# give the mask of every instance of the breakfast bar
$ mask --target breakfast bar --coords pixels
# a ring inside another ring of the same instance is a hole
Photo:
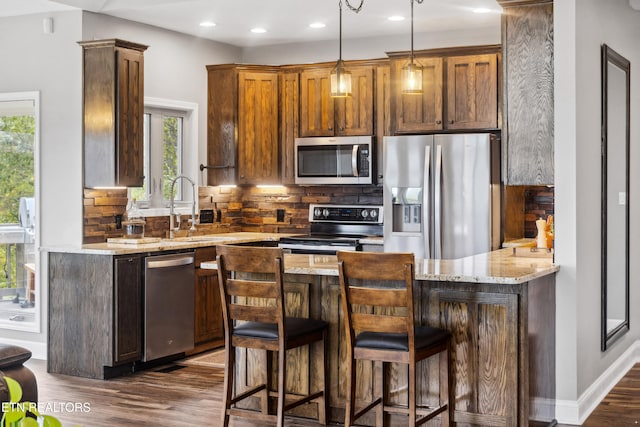
[[[474,424],[501,426],[527,425],[530,419],[546,422],[552,421],[555,415],[555,273],[560,268],[553,263],[552,254],[529,248],[508,248],[454,260],[416,260],[415,302],[421,323],[448,329],[453,333],[454,372],[456,383],[456,407],[455,420],[459,425]],[[344,332],[336,256],[332,255],[285,254],[284,260],[287,315],[318,318],[329,322],[329,366],[331,419],[341,421],[343,416],[345,396]],[[290,378],[308,377],[308,381],[287,383],[287,392],[303,393],[315,388],[319,370],[316,349],[287,352],[288,370],[295,372]],[[258,382],[264,373],[260,355],[247,351],[238,355],[239,372],[236,384],[241,390]],[[438,372],[436,359],[419,376],[422,386],[418,401],[424,405],[433,404],[438,397],[438,377],[429,373]],[[405,388],[407,381],[406,368],[393,365],[388,371],[386,380],[390,386],[388,400],[401,405],[404,393],[394,393]],[[372,364],[359,363],[357,399],[368,399],[379,384],[374,384]],[[315,416],[315,407],[300,408],[300,415]],[[215,261],[201,263],[202,269],[217,269]]]

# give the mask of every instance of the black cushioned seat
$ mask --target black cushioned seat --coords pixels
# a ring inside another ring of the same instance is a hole
[[[355,337],[355,347],[401,351],[409,351],[408,334],[363,332]],[[415,328],[415,344],[416,350],[430,347],[444,339],[446,339],[451,335],[449,331],[444,329],[423,326]]]
[[[327,322],[316,319],[285,317],[285,336],[289,339],[300,337],[312,333],[321,331],[328,326]],[[278,340],[278,333],[277,324],[273,323],[247,322],[235,326],[232,335],[248,337],[255,337],[270,340]]]

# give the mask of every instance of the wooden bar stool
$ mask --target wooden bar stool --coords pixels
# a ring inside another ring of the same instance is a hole
[[[347,369],[347,396],[345,418],[345,427],[351,426],[356,419],[375,407],[377,412],[376,425],[384,425],[384,412],[409,414],[409,427],[418,426],[441,414],[441,425],[453,425],[455,394],[454,377],[451,373],[451,333],[443,329],[415,325],[413,297],[414,267],[414,255],[410,253],[377,253],[341,251],[337,252],[343,311],[346,331]],[[417,407],[416,368],[417,362],[439,354],[440,359],[439,380],[439,406],[435,408]],[[381,386],[382,394],[359,410],[355,411],[356,371],[356,360],[369,360],[382,364],[382,369],[376,369]],[[385,362],[403,363],[408,365],[408,407],[387,405],[385,401],[384,372]]]
[[[283,282],[283,254],[280,248],[229,246],[219,245],[217,249],[217,260],[225,333],[225,375],[223,395],[224,403],[222,414],[223,427],[228,426],[230,416],[241,416],[266,421],[277,422],[277,427],[282,427],[284,423],[284,412],[303,404],[313,401],[318,402],[318,423],[325,425],[328,413],[328,399],[327,339],[328,323],[321,320],[303,318],[285,317]],[[286,350],[323,341],[322,363],[323,368],[321,390],[304,396],[286,394],[292,401],[285,403],[286,365]],[[277,409],[275,415],[269,412],[270,380],[270,363],[263,368],[268,381],[248,390],[234,392],[235,363],[236,347],[266,350],[268,362],[272,351],[278,352]],[[259,392],[261,399],[261,412],[233,406],[238,402]]]

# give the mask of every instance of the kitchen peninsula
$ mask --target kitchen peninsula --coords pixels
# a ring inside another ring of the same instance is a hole
[[[421,323],[444,327],[453,332],[456,387],[456,422],[497,426],[528,425],[528,418],[550,422],[555,415],[555,273],[560,268],[553,264],[551,255],[520,248],[509,248],[454,260],[419,260],[416,265],[416,303]],[[330,323],[330,404],[332,408],[332,419],[340,420],[345,398],[345,367],[341,362],[344,351],[344,338],[336,257],[329,255],[286,254],[284,259],[287,312],[292,315],[320,318]],[[289,369],[311,372],[309,383],[290,383],[287,387],[289,392],[303,392],[314,387],[317,358],[313,351],[309,353],[288,352]],[[423,384],[419,400],[423,405],[438,397],[437,375],[430,377],[429,372],[438,372],[436,360],[418,375]],[[256,359],[244,352],[237,360],[244,375],[236,380],[240,389],[250,386],[263,375],[260,367],[251,363]],[[372,365],[362,363],[357,398],[371,398],[374,387]],[[387,375],[391,390],[402,390],[406,385],[406,368],[393,365]],[[216,262],[203,262],[200,267],[216,269]],[[403,403],[393,392],[388,398],[395,403]],[[291,378],[298,378],[297,373],[292,373]]]
[[[527,425],[528,418],[551,422],[555,414],[555,274],[560,268],[553,263],[551,254],[530,252],[531,248],[508,248],[455,260],[419,260],[416,264],[416,303],[420,323],[440,326],[453,331],[456,386],[456,422],[461,423],[502,426]],[[49,371],[95,378],[106,378],[135,370],[141,358],[142,328],[140,316],[142,292],[133,277],[140,277],[141,260],[146,256],[195,250],[197,269],[215,279],[215,245],[273,241],[284,235],[273,233],[229,233],[200,236],[136,245],[102,243],[73,248],[50,248]],[[332,255],[285,254],[286,314],[324,319],[330,323],[329,362],[331,420],[341,420],[345,396],[344,338],[336,257]],[[289,392],[296,393],[315,387],[319,362],[315,349],[288,351]],[[262,358],[248,351],[237,358],[243,376],[235,382],[241,390],[259,381],[264,373]],[[438,372],[436,360],[419,374],[422,384],[419,402],[428,404],[438,396],[438,376],[430,377],[428,372]],[[363,363],[357,393],[358,398],[369,398],[375,387],[372,366]],[[406,368],[393,364],[387,373],[391,390],[401,390],[406,384]],[[314,416],[315,406],[298,408],[301,415]],[[388,398],[395,403],[402,403],[403,393],[392,393]],[[209,281],[212,290],[217,282]]]

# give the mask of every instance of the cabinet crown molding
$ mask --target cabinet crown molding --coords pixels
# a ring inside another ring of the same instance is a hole
[[[553,0],[496,0],[499,5],[503,8],[513,7],[526,6],[533,6],[545,4],[553,3]]]
[[[82,41],[76,42],[81,46],[86,49],[90,48],[113,47],[118,47],[136,50],[142,52],[144,52],[149,46],[120,39],[115,38],[113,39],[94,40],[86,41]]]

